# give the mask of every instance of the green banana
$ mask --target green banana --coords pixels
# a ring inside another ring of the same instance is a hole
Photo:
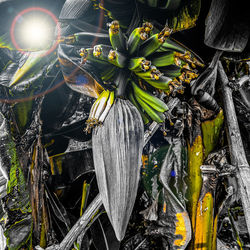
[[[175,65],[171,65],[169,66],[163,67],[162,66],[161,71],[164,75],[165,76],[172,78],[172,79],[177,77],[181,76],[182,72],[181,67],[179,67]]]
[[[141,44],[139,51],[139,55],[146,57],[150,55],[160,48],[169,35],[171,34],[172,30],[167,27],[165,27],[161,32],[153,35],[151,37]]]
[[[154,66],[159,67],[169,66],[170,65],[175,64],[175,54],[176,52],[171,51],[168,51],[164,52],[158,52],[154,53],[151,57],[148,58],[152,63]]]
[[[161,47],[156,51],[159,52],[170,51],[168,50],[179,52],[184,54],[186,51],[187,50],[176,42],[172,40],[172,39],[168,37],[164,42]]]
[[[155,66],[151,66],[150,70],[146,71],[147,72],[138,71],[134,71],[134,72],[137,76],[141,78],[154,87],[160,89],[165,90],[169,90],[169,86],[168,85],[172,80],[172,79],[168,77],[163,75]]]
[[[124,36],[122,32],[121,31],[119,23],[116,19],[115,21],[112,21],[109,27],[109,35],[111,44],[114,50],[123,51],[125,51],[126,47],[126,41]]]
[[[200,67],[204,67],[204,64],[194,56],[190,53],[192,52],[187,51],[183,54],[178,52],[177,51],[175,55],[177,59],[179,59],[186,63],[188,63],[192,68],[196,68],[196,66]]]
[[[151,70],[144,71],[140,70],[142,71],[134,71],[136,75],[145,80],[150,80],[152,79],[159,80],[159,79],[162,74],[155,66],[151,66],[150,69]]]
[[[127,60],[126,56],[125,56],[121,53],[116,50],[110,50],[108,56],[108,58],[109,62],[120,68],[124,68],[126,66]]]
[[[152,79],[146,79],[145,81],[152,86],[158,89],[165,90],[163,91],[167,91],[171,90],[169,88],[169,84],[172,80],[172,79],[166,76],[160,76],[158,80]]]
[[[135,96],[141,97],[140,98],[154,109],[160,112],[164,112],[168,110],[168,106],[161,100],[155,96],[150,93],[146,91],[141,89],[141,88],[137,86],[135,82],[131,81],[132,86],[134,91]]]
[[[140,105],[148,115],[149,115],[152,120],[157,122],[160,123],[164,122],[165,118],[163,114],[163,113],[157,111],[152,108],[146,103],[138,96],[135,96],[136,99]]]
[[[139,27],[135,29],[134,29],[130,35],[127,42],[128,46],[128,53],[131,55],[135,53],[139,48],[143,41],[144,41],[148,38],[148,34],[143,27]]]
[[[93,52],[93,56],[97,58],[106,62],[109,62],[108,56],[110,51],[112,48],[111,46],[105,45],[98,45],[94,46]]]
[[[82,58],[82,61],[87,60],[91,61],[92,62],[96,63],[103,66],[109,66],[111,65],[107,62],[98,58],[93,55],[94,50],[93,48],[89,48],[87,49],[81,48],[79,53]]]
[[[151,62],[147,60],[143,57],[133,57],[135,58],[131,58],[128,65],[128,69],[132,71],[144,71],[144,72],[150,69],[151,63]]]
[[[128,96],[129,99],[132,103],[138,110],[141,115],[141,116],[143,120],[144,124],[148,124],[150,121],[149,119],[143,111],[141,107],[136,100],[132,92],[133,91],[129,91]]]
[[[143,27],[145,31],[148,35],[149,36],[151,36],[151,33],[153,29],[153,24],[149,22],[144,22],[146,23],[143,23],[142,27]]]

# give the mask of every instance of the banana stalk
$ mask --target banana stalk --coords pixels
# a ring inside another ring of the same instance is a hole
[[[219,78],[222,84],[224,104],[224,108],[227,121],[228,132],[227,135],[229,143],[230,153],[232,166],[233,165],[237,167],[236,177],[239,189],[239,192],[241,199],[245,216],[248,232],[250,235],[250,209],[249,211],[250,205],[250,170],[249,166],[244,149],[241,137],[233,100],[232,93],[232,89],[228,85],[229,81],[223,68],[223,67],[220,61],[218,66],[219,74]]]

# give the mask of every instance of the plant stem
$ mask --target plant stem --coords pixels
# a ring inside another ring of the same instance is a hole
[[[240,194],[245,216],[245,218],[248,230],[248,233],[250,233],[250,170],[249,165],[247,161],[241,137],[238,123],[234,105],[232,94],[232,89],[228,85],[229,81],[225,73],[221,62],[219,62],[219,74],[220,80],[222,84],[222,90],[224,102],[224,108],[227,121],[227,125],[228,131],[227,135],[229,144],[231,160],[231,164],[237,167],[236,177],[239,188],[239,194]]]

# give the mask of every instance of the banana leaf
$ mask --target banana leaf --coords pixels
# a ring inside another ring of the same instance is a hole
[[[103,6],[108,11],[107,14],[110,17],[114,20],[118,20],[122,28],[127,28],[131,25],[133,25],[132,22],[136,23],[134,17],[135,19],[135,15],[138,16],[138,10],[137,10],[136,9],[136,5],[135,1],[131,0],[118,1],[106,0],[105,0]],[[136,10],[136,11],[130,11],[132,10]],[[102,5],[102,1],[100,1],[101,3]]]
[[[6,33],[0,36],[0,49],[5,48],[12,50],[15,49],[15,48],[12,43],[8,34],[9,33]]]
[[[201,2],[200,0],[183,0],[179,1],[173,0],[168,0],[166,6],[162,6],[162,1],[150,1],[152,2],[156,2],[156,5],[153,7],[149,5],[148,1],[144,1],[145,3],[140,6],[144,15],[151,20],[157,20],[160,24],[165,25],[174,30],[174,31],[178,31],[188,29],[194,27],[199,15]],[[142,2],[141,0],[137,2]]]
[[[96,20],[96,17],[97,11],[94,11],[93,5],[93,1],[89,0],[66,0],[61,10],[59,17],[60,20],[69,19],[77,19],[82,17],[90,22]]]
[[[52,137],[58,131],[59,135],[60,134],[63,123],[71,117],[75,113],[79,103],[80,94],[73,91],[64,84],[62,86],[61,83],[64,83],[62,73],[58,78],[57,77],[51,88],[57,87],[53,91],[48,93],[45,97],[42,104],[41,117],[42,122],[43,120],[43,132],[45,137],[47,134],[52,133]],[[45,79],[45,84],[48,80],[48,84],[50,79]]]
[[[94,171],[93,161],[92,157],[91,150],[85,150],[83,151],[78,151],[69,153],[65,153],[57,155],[50,157],[50,163],[52,176],[50,178],[51,187],[55,190],[58,188],[66,187],[72,183],[83,175],[87,173],[93,173]]]
[[[224,121],[224,116],[222,108],[219,113],[214,119],[203,121],[201,125],[203,137],[204,153],[204,158],[206,159],[209,154],[217,147],[219,139],[220,134],[221,136],[221,131]]]
[[[81,60],[79,54],[74,46],[60,44],[58,50],[58,54],[62,72],[64,76],[65,81],[69,87],[76,91],[84,94],[89,96],[97,98],[100,92],[102,92],[103,88],[110,88],[109,86],[104,84],[101,78],[97,68],[91,63],[87,63],[81,64]]]
[[[215,86],[217,78],[218,65],[219,59],[222,54],[222,51],[217,51],[214,56],[212,61],[206,69],[192,84],[191,89],[191,91],[193,95],[197,95],[198,91],[201,90],[206,92],[212,96],[214,96],[215,92]]]
[[[220,50],[235,52],[242,52],[246,46],[249,38],[250,32],[248,26],[250,21],[248,12],[244,0],[235,1],[219,0],[213,0],[212,2],[206,22],[205,39],[205,44],[213,48]]]
[[[13,249],[19,249],[19,247],[29,241],[31,234],[30,235],[32,222],[31,217],[31,210],[30,206],[29,197],[23,172],[23,168],[20,163],[17,153],[15,144],[12,138],[10,131],[10,127],[9,123],[5,117],[4,117],[1,112],[0,117],[0,130],[1,143],[0,148],[1,156],[0,161],[1,169],[6,173],[8,177],[7,192],[4,203],[5,203],[5,209],[7,213],[9,218],[8,222],[5,226],[5,234],[7,242],[7,246]]]
[[[161,168],[160,176],[160,180],[164,187],[164,191],[163,192],[164,196],[164,200],[166,203],[166,215],[169,219],[165,218],[164,224],[168,225],[167,222],[171,223],[169,230],[170,237],[168,239],[169,245],[173,247],[173,249],[186,249],[188,244],[191,239],[192,232],[190,219],[186,210],[185,206],[177,197],[170,188],[171,178],[175,177],[178,178],[178,174],[180,174],[180,171],[177,172],[175,169],[178,164],[176,160],[176,156],[174,152],[172,146],[168,150]],[[174,173],[178,173],[174,177]],[[161,222],[163,220],[160,218]]]
[[[169,145],[162,146],[154,152],[148,158],[144,155],[143,159],[142,180],[144,188],[148,195],[151,205],[145,210],[140,213],[143,214],[144,218],[149,224],[147,230],[149,234],[155,236],[163,236],[167,238],[168,245],[176,249],[185,249],[191,238],[191,233],[192,233],[190,220],[185,207],[184,193],[186,193],[187,185],[185,184],[186,172],[185,167],[187,164],[187,153],[182,144],[182,140],[179,138],[172,138],[172,141],[170,137],[166,140],[171,144]]]
[[[186,0],[182,0],[177,10],[173,11],[169,10],[170,14],[166,19],[166,24],[175,31],[177,31],[191,28],[195,26],[196,21],[198,18],[200,11],[201,0],[192,0],[190,1]]]
[[[1,98],[11,102],[16,102],[12,108],[15,115],[15,119],[19,130],[22,134],[27,129],[31,122],[33,111],[36,107],[35,101],[31,100],[32,97],[40,94],[44,90],[49,87],[51,78],[45,76],[53,67],[56,60],[55,56],[52,55],[47,58],[39,56],[44,52],[31,53],[28,55],[14,55],[14,59],[17,62],[11,62],[7,64],[5,69],[1,72],[0,77],[0,85],[5,86],[5,95]],[[47,61],[51,58],[51,62]]]
[[[5,239],[3,231],[2,226],[0,226],[0,250],[4,250],[6,246],[6,239]]]

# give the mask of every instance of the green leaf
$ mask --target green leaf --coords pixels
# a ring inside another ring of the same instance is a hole
[[[174,11],[169,13],[166,22],[167,26],[171,28],[175,31],[178,31],[188,29],[194,27],[200,12],[200,8],[201,2],[200,0],[183,0],[180,5],[178,9]]]

